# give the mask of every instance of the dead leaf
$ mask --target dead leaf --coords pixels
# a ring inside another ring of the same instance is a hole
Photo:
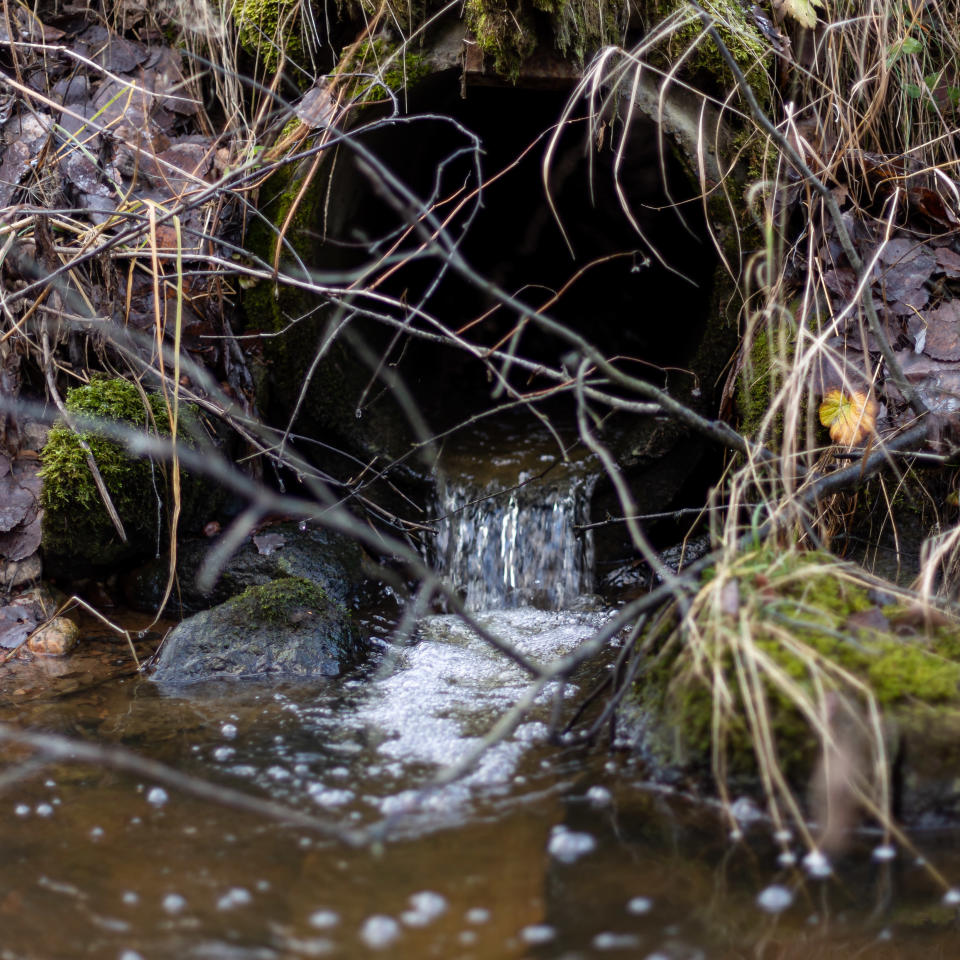
[[[127,73],[135,69],[137,65],[145,61],[149,55],[142,45],[127,40],[99,25],[88,28],[78,38],[89,47],[91,59],[112,73]]]
[[[337,105],[330,94],[330,84],[320,84],[313,87],[305,93],[299,104],[294,109],[295,115],[307,126],[312,129],[320,129],[332,125],[337,115]]]
[[[879,405],[869,395],[858,391],[847,393],[841,390],[832,390],[825,395],[819,409],[820,422],[829,429],[832,441],[837,444],[847,446],[862,443],[874,428]]]
[[[926,335],[922,352],[935,359],[945,361],[960,361],[960,300],[950,300],[943,303],[935,310],[926,314]]]
[[[789,15],[803,26],[809,29],[815,28],[817,21],[817,15],[815,7],[823,8],[823,0],[774,0],[774,9],[779,13]]]
[[[0,532],[6,532],[11,530],[23,521],[31,511],[35,510],[36,502],[34,496],[29,490],[24,488],[12,474],[0,478]]]
[[[11,604],[0,608],[0,647],[7,649],[13,649],[19,647],[40,622],[32,605]]]
[[[850,631],[864,630],[889,631],[890,623],[879,607],[874,606],[866,610],[853,613],[847,618],[845,626]]]
[[[896,613],[890,617],[890,624],[900,633],[911,633],[932,628],[955,626],[954,622],[943,613],[932,607],[917,603],[910,606]]]
[[[823,275],[823,281],[830,291],[847,299],[852,297],[857,285],[857,278],[853,270],[848,267],[826,270]]]
[[[31,156],[29,147],[19,140],[15,140],[7,146],[3,154],[3,160],[0,166],[0,206],[8,206],[25,173],[29,168]]]
[[[257,534],[253,537],[253,541],[261,555],[268,556],[285,545],[286,540],[282,534],[273,533]]]
[[[960,255],[949,247],[939,247],[936,251],[935,255],[937,263],[947,277],[954,278],[960,277]]]
[[[20,524],[11,531],[0,533],[0,556],[6,560],[19,562],[28,558],[38,550],[42,539],[42,516],[38,511],[33,517]]]
[[[887,243],[881,252],[880,259],[885,268],[878,271],[882,290],[888,302],[897,301],[910,307],[921,308],[926,305],[930,295],[925,286],[935,269],[936,259],[929,249],[908,238],[894,238]]]
[[[907,191],[910,207],[940,224],[954,229],[959,221],[956,214],[947,204],[942,196],[934,190],[920,186],[914,186]]]

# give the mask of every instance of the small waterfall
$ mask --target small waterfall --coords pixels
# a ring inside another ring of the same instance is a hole
[[[450,585],[464,594],[467,608],[475,611],[531,605],[545,609],[561,609],[592,588],[594,557],[592,531],[577,529],[588,521],[589,501],[597,478],[580,468],[560,467],[545,478],[529,481],[527,472],[479,483],[471,477],[446,476],[438,492],[437,514],[444,518],[436,542],[440,572]]]

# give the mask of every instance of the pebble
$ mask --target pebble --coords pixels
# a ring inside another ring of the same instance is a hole
[[[636,948],[639,944],[639,938],[633,934],[606,932],[602,932],[594,936],[592,943],[593,947],[598,950],[631,950]]]
[[[524,943],[531,945],[544,944],[550,942],[555,939],[556,933],[552,926],[539,924],[525,927],[520,931],[520,936]]]
[[[402,921],[408,926],[415,927],[423,927],[434,921],[447,911],[447,901],[442,895],[429,891],[424,891],[412,895],[409,899],[412,909],[404,912],[401,916]]]
[[[818,878],[824,878],[831,875],[832,871],[829,861],[823,853],[817,850],[811,850],[803,859],[803,864],[808,873],[813,877]]]
[[[330,929],[338,925],[340,921],[339,915],[334,911],[327,909],[320,909],[312,913],[308,919],[309,924],[316,929]]]
[[[165,912],[172,915],[178,914],[184,910],[187,904],[186,899],[182,896],[176,893],[166,894],[162,901],[162,907]]]
[[[160,807],[167,803],[169,796],[166,791],[161,787],[152,787],[147,795],[147,801],[154,806]]]
[[[222,911],[234,909],[238,907],[247,905],[252,902],[252,896],[249,891],[241,887],[235,887],[227,891],[217,902],[217,909]]]
[[[601,785],[594,785],[589,788],[586,793],[586,798],[590,804],[596,807],[605,807],[610,805],[612,801],[612,795],[609,789]]]
[[[628,912],[634,915],[643,915],[649,913],[653,906],[653,902],[650,898],[643,896],[639,896],[631,899],[627,904],[626,908]]]

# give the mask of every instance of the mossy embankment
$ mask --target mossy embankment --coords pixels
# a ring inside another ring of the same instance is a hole
[[[826,554],[764,547],[744,554],[721,570],[708,572],[688,620],[680,627],[675,612],[661,618],[647,639],[647,667],[633,694],[632,708],[642,717],[636,726],[640,748],[656,770],[689,776],[706,788],[720,775],[733,789],[757,790],[774,763],[788,782],[802,793],[823,755],[825,739],[853,730],[865,763],[885,755],[888,769],[899,768],[898,791],[908,819],[960,816],[960,804],[952,788],[960,758],[953,736],[960,727],[960,625],[937,612],[924,614],[923,608]]]

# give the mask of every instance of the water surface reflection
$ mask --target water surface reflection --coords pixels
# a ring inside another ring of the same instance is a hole
[[[285,958],[387,954],[401,958],[581,958],[614,955],[653,958],[921,958],[957,956],[956,914],[927,873],[906,853],[879,865],[870,858],[877,839],[867,836],[826,881],[776,868],[778,850],[760,823],[734,846],[713,811],[644,784],[642,769],[621,758],[565,752],[534,739],[525,742],[508,780],[474,785],[467,800],[410,820],[398,837],[377,850],[356,850],[119,773],[61,763],[37,772],[2,793],[0,888],[1,958]],[[375,725],[351,722],[365,709],[365,684],[261,690],[241,686],[215,697],[170,698],[148,683],[128,678],[51,704],[22,706],[21,721],[101,742],[118,742],[192,773],[266,795],[348,824],[377,817],[385,800],[421,784],[429,763],[390,764]],[[960,852],[952,835],[918,838],[947,876],[960,876]],[[774,884],[789,892],[789,905],[766,911],[757,898]]]

